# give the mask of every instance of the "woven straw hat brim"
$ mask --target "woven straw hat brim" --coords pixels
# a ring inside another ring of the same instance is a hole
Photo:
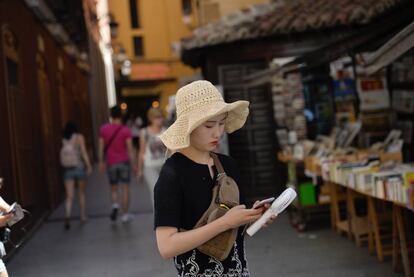
[[[190,146],[190,135],[193,130],[209,119],[216,116],[224,113],[228,113],[225,122],[225,130],[227,133],[231,133],[243,127],[246,121],[249,111],[248,107],[250,103],[247,101],[238,101],[229,104],[224,102],[212,103],[194,111],[192,111],[180,116],[160,137],[160,138],[167,148],[171,150],[177,150]]]

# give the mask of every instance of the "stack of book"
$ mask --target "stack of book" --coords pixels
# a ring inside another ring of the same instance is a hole
[[[410,196],[413,194],[414,186],[414,165],[401,164],[397,165],[391,169],[385,170],[380,167],[378,162],[374,162],[366,163],[360,162],[337,165],[337,173],[331,181],[352,188],[356,190],[376,197],[382,199],[388,200],[409,206],[414,206],[414,199]]]
[[[403,195],[407,193],[404,192],[404,188],[401,174],[393,170],[388,171],[381,171],[373,174],[373,195],[381,199],[386,199],[402,203],[407,203],[407,199]]]
[[[349,187],[355,188],[354,189],[368,194],[372,193],[373,181],[373,174],[378,172],[380,168],[379,167],[378,163],[371,163],[369,165],[353,169],[352,182]]]
[[[339,156],[320,159],[321,173],[324,180],[345,186],[366,194],[382,199],[388,200],[412,207],[414,207],[414,165],[397,163],[393,163],[385,167],[384,162],[381,167],[379,156],[371,156],[364,160],[360,161],[354,156]]]

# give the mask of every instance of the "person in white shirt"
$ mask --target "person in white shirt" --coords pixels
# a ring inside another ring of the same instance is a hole
[[[0,210],[2,213],[2,215],[0,215],[0,228],[2,228],[6,226],[8,221],[13,217],[13,213],[7,213],[11,210],[11,206],[1,197],[0,198]],[[0,277],[7,277],[9,276],[6,268],[4,263],[2,259],[5,254],[3,250],[3,253],[1,253],[0,262]],[[0,248],[4,250],[4,245],[3,246],[3,242],[0,242]],[[0,179],[0,187],[1,187],[3,183],[3,179],[1,177]]]
[[[163,124],[164,119],[161,110],[157,108],[150,108],[147,113],[149,124],[147,127],[141,130],[140,139],[140,143],[138,155],[138,161],[137,174],[138,178],[143,177],[149,190],[152,203],[153,205],[153,193],[154,187],[159,175],[161,168],[164,163],[165,153],[166,149],[159,137],[164,130]]]

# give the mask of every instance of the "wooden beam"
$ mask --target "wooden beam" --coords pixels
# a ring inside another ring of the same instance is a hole
[[[379,49],[368,57],[365,65],[367,69],[368,74],[374,73],[388,65],[409,50],[414,47],[414,21],[406,27],[386,43]]]

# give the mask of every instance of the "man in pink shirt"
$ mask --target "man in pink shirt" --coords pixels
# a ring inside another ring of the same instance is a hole
[[[112,221],[116,221],[119,209],[118,198],[118,188],[120,188],[123,192],[122,210],[123,214],[121,218],[122,222],[127,222],[131,219],[128,213],[129,205],[129,187],[131,172],[131,163],[133,163],[134,159],[132,143],[132,133],[130,129],[122,124],[122,114],[119,106],[115,106],[110,109],[111,117],[111,122],[102,126],[100,130],[99,149],[99,165],[101,173],[105,171],[105,165],[106,165],[108,177],[111,185],[111,189],[112,211],[110,217]]]

